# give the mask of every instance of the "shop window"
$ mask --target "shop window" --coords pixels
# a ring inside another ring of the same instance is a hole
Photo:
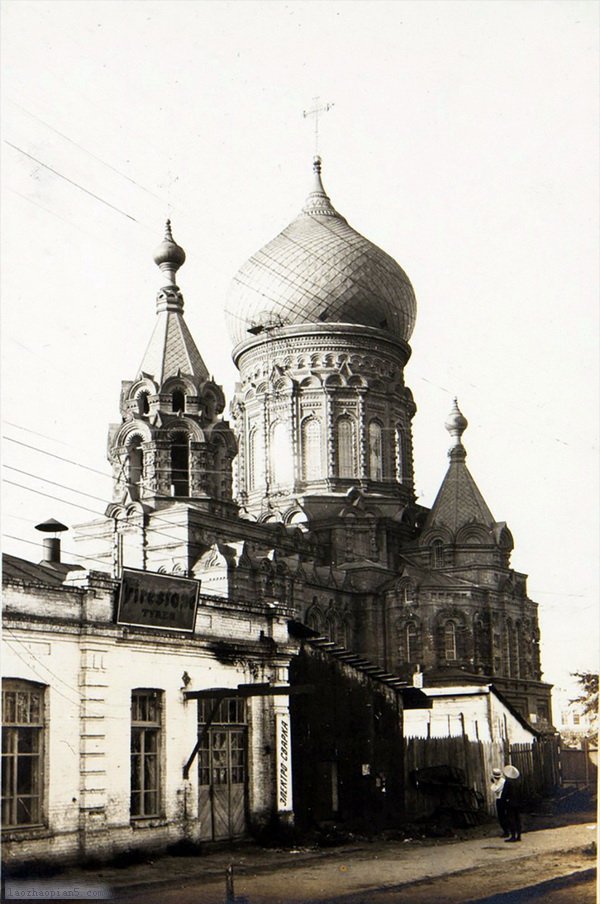
[[[161,775],[162,691],[149,689],[137,689],[132,691],[131,712],[131,818],[155,817],[160,815],[161,805]]]
[[[42,811],[44,778],[44,753],[45,739],[44,696],[45,688],[32,682],[4,678],[2,685],[2,711],[3,719],[2,742],[2,825],[4,829],[40,825],[43,817]]]

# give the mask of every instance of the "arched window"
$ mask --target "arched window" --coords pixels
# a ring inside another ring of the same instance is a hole
[[[280,421],[275,424],[272,431],[271,464],[271,475],[273,483],[280,486],[290,484],[293,480],[293,454],[289,426],[286,422]]]
[[[175,389],[172,394],[172,409],[174,413],[184,412],[185,408],[185,397],[183,391],[180,389]]]
[[[411,471],[410,449],[407,434],[405,430],[401,425],[397,425],[395,433],[396,478],[399,482],[405,484],[410,483]]]
[[[505,657],[505,674],[509,676],[513,675],[513,663],[512,636],[513,628],[511,619],[507,619],[505,627],[504,643]]]
[[[189,495],[189,443],[187,433],[179,432],[172,435],[171,440],[171,491],[173,496],[180,497],[185,497]]]
[[[312,605],[307,614],[306,619],[307,625],[313,630],[321,634],[323,630],[323,624],[322,615],[316,603],[316,598],[315,598]]]
[[[218,498],[225,498],[227,495],[227,488],[228,478],[226,466],[226,450],[225,445],[221,437],[217,436],[214,441],[213,448],[213,478],[212,483],[214,495]]]
[[[262,430],[258,427],[254,427],[250,432],[249,437],[248,474],[248,484],[249,490],[255,490],[264,486],[265,480],[265,457],[264,438]]]
[[[44,685],[23,680],[5,678],[2,682],[2,818],[3,828],[40,825],[43,820],[44,761],[45,743]]]
[[[521,655],[520,632],[520,623],[518,622],[514,625],[513,634],[513,675],[518,678],[521,677]]]
[[[304,420],[302,427],[302,477],[304,481],[308,481],[317,480],[322,477],[321,425],[319,420],[313,417]]]
[[[431,567],[436,569],[443,567],[443,543],[441,539],[435,539],[431,545]]]
[[[457,658],[456,633],[456,625],[454,621],[449,620],[445,623],[444,630],[444,658],[448,661],[455,661]]]
[[[140,499],[141,493],[143,470],[143,462],[142,439],[137,435],[132,441],[128,449],[129,469],[129,491],[132,499],[136,501]]]
[[[368,435],[369,443],[369,477],[373,480],[381,480],[383,477],[383,457],[382,434],[382,425],[377,421],[374,420],[369,423]]]
[[[344,416],[339,418],[337,425],[337,476],[343,478],[353,478],[356,474],[356,467],[354,451],[354,424],[350,417]]]
[[[349,647],[350,628],[348,623],[347,616],[341,618],[339,627],[338,638],[338,643],[347,648]]]
[[[138,410],[141,415],[145,415],[149,413],[149,392],[144,391],[139,394],[137,399],[138,403]]]
[[[407,663],[412,663],[416,661],[417,657],[417,638],[418,636],[417,627],[414,622],[410,622],[406,625],[405,630],[406,657]]]

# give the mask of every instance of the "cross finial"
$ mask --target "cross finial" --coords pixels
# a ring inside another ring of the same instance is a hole
[[[330,110],[335,105],[332,103],[319,104],[320,98],[315,96],[313,99],[313,106],[311,109],[303,111],[303,117],[307,118],[314,115],[315,121],[315,128],[314,132],[315,136],[315,148],[314,153],[318,156],[319,148],[318,150],[319,127],[319,115]]]

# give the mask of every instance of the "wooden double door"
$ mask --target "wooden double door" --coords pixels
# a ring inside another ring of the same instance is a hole
[[[247,742],[247,729],[245,724],[215,721],[209,726],[199,724],[201,743],[199,751],[199,812],[202,840],[213,841],[232,839],[242,837],[246,831]],[[239,718],[240,714],[235,712],[236,707],[225,708],[225,715],[233,713]]]

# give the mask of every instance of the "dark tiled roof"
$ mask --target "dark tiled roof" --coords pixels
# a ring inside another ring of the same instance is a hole
[[[68,563],[34,563],[6,553],[2,555],[2,570],[3,580],[12,580],[56,586],[61,586],[66,574],[82,567],[77,565]]]
[[[424,531],[435,526],[442,525],[447,527],[455,534],[459,529],[467,524],[473,523],[492,528],[496,522],[464,461],[452,461],[440,489],[437,497],[424,525]]]

